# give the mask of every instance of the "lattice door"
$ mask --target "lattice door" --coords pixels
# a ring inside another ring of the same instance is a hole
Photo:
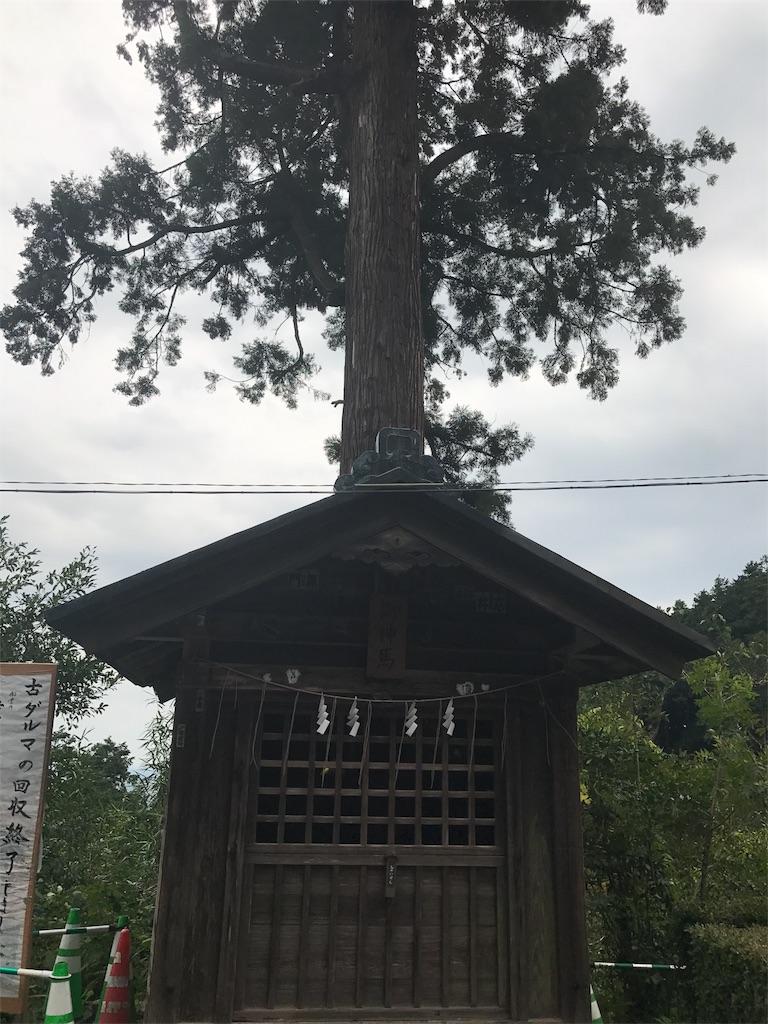
[[[498,786],[501,736],[493,718],[470,709],[457,712],[453,737],[438,728],[438,715],[423,720],[412,739],[403,734],[404,709],[362,704],[360,733],[354,739],[346,735],[345,720],[350,703],[339,701],[332,728],[324,738],[315,732],[316,704],[301,699],[294,711],[263,713],[256,737],[248,814],[243,917],[235,1020],[290,1016],[294,1019],[355,1016],[456,1017],[483,1008],[484,1016],[504,1016],[508,998],[505,890]]]

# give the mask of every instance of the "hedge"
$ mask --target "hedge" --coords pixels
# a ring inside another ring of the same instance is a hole
[[[690,929],[691,942],[689,966],[690,978],[694,991],[697,1021],[701,1024],[764,1024],[768,1019],[768,926],[756,925],[744,928],[714,924],[697,924]]]

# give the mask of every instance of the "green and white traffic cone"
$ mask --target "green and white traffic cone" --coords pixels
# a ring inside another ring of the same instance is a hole
[[[51,981],[44,1020],[45,1024],[74,1024],[73,1006],[70,985],[70,978],[66,962],[62,961],[55,964]]]
[[[601,1013],[592,987],[590,984],[591,1017],[592,1024],[603,1024]]]
[[[78,908],[72,908],[69,912],[67,922],[67,931],[62,936],[54,967],[62,964],[66,966],[70,979],[69,985],[71,993],[72,1010],[75,1020],[83,1015],[82,988],[81,934],[68,930],[80,927],[80,914]]]

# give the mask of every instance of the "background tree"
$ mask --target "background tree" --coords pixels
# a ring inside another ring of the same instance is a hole
[[[691,964],[690,927],[693,923],[746,926],[765,925],[768,874],[766,762],[764,711],[768,668],[765,643],[767,559],[751,562],[735,581],[717,580],[711,589],[698,594],[690,607],[678,601],[674,612],[682,618],[705,609],[721,648],[718,654],[690,665],[684,679],[694,716],[682,742],[660,746],[669,707],[665,695],[678,688],[678,683],[649,674],[583,690],[579,721],[584,805],[585,850],[591,953],[594,959]],[[601,1005],[611,1020],[696,1020],[690,981],[633,972],[602,972],[595,980]],[[732,638],[728,615],[747,641]],[[738,985],[738,979],[720,979],[724,985]]]
[[[717,578],[711,587],[696,594],[690,605],[678,600],[670,611],[673,616],[690,627],[706,634],[718,645],[725,661],[736,674],[744,674],[758,681],[754,709],[765,728],[767,721],[765,664],[768,642],[768,555],[746,565],[742,573],[732,580]],[[667,680],[657,679],[657,692],[661,697],[659,742],[665,750],[687,750],[692,752],[713,745],[699,714],[691,681],[685,677],[670,686]]]
[[[170,709],[160,707],[144,738],[144,755],[138,770],[127,746],[109,739],[95,744],[69,733],[56,732],[52,741],[45,809],[42,869],[37,881],[34,919],[36,929],[62,927],[72,906],[80,909],[84,924],[115,923],[119,915],[128,915],[131,929],[132,953],[131,958],[137,1002],[141,1005],[146,989],[163,816],[170,731]],[[85,1019],[94,1020],[112,936],[90,936],[82,943]],[[37,939],[32,962],[50,967],[56,954],[57,940]],[[43,1020],[47,990],[42,985],[34,987],[32,1003],[35,1019]]]
[[[169,750],[171,707],[159,708],[143,740],[143,754],[138,769],[127,746],[109,739],[95,743],[87,741],[87,719],[103,710],[106,695],[118,680],[116,672],[49,627],[43,618],[45,609],[83,595],[94,586],[97,568],[95,551],[88,547],[63,568],[44,572],[38,550],[10,538],[7,516],[0,524],[0,661],[58,662],[56,712],[68,727],[53,733],[48,769],[41,870],[37,880],[34,919],[36,928],[61,927],[70,908],[79,907],[87,923],[114,923],[120,913],[130,916],[132,931],[132,961],[140,1000],[146,986]],[[92,1005],[98,997],[112,937],[91,937],[83,944],[85,997]],[[32,963],[51,966],[56,952],[56,940],[36,940]],[[44,1019],[46,986],[32,986],[33,1019]],[[94,1019],[96,1006],[90,1005],[86,1019]]]
[[[658,141],[624,80],[607,84],[624,59],[609,22],[592,23],[577,0],[392,3],[195,3],[125,0],[130,35],[122,53],[137,54],[160,91],[159,122],[164,147],[178,156],[164,171],[119,150],[98,180],[65,178],[53,185],[50,203],[33,202],[15,215],[28,232],[22,280],[1,318],[12,357],[51,373],[65,342],[77,342],[93,319],[97,298],[113,288],[136,325],[131,342],[117,353],[121,390],[136,404],[155,394],[160,365],[180,358],[182,319],[177,303],[184,290],[210,293],[215,308],[202,325],[212,338],[227,340],[251,313],[262,330],[276,316],[292,323],[296,352],[265,336],[246,337],[236,358],[239,395],[257,403],[268,388],[290,403],[313,382],[317,364],[299,336],[302,310],[330,311],[327,341],[347,349],[341,467],[371,445],[380,425],[420,426],[426,397],[427,437],[442,457],[456,457],[456,478],[493,476],[496,466],[519,456],[531,442],[512,426],[496,431],[481,417],[465,439],[463,413],[439,413],[448,397],[445,375],[460,372],[465,353],[482,354],[491,382],[527,374],[537,358],[552,384],[573,375],[591,395],[602,400],[618,378],[618,353],[605,338],[610,324],[622,323],[639,355],[680,336],[679,285],[659,258],[698,244],[704,235],[687,213],[699,194],[686,172],[729,158],[734,148],[702,129],[691,146]]]
[[[71,563],[44,573],[38,551],[25,543],[11,540],[7,516],[0,518],[0,662],[54,662],[58,664],[56,699],[56,713],[71,725],[86,716],[97,714],[104,708],[103,697],[118,679],[113,669],[82,651],[77,644],[48,626],[43,617],[44,610],[81,596],[94,586],[97,569],[95,550],[86,546]]]

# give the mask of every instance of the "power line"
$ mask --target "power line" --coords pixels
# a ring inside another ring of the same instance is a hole
[[[190,482],[126,481],[85,481],[81,480],[69,481],[43,480],[7,480],[0,483],[5,486],[13,485],[57,487],[146,487],[151,488],[170,487],[193,488],[223,488],[329,488],[328,482],[295,484],[287,483],[262,483],[254,484],[249,482],[233,483]],[[586,478],[529,480],[502,482],[494,487],[548,485],[620,483],[629,483],[669,481],[729,480],[739,478],[759,478],[758,482],[765,479],[761,473],[719,473],[706,475],[701,474],[691,475],[637,477],[625,478]]]
[[[573,482],[563,481],[552,481],[505,483],[486,487],[464,487],[456,485],[437,486],[418,483],[410,484],[358,485],[360,489],[367,488],[371,490],[400,488],[404,490],[458,494],[470,491],[474,493],[520,493],[571,490],[604,490],[733,485],[768,482],[768,477],[755,474],[692,478],[633,478]],[[223,496],[228,495],[306,495],[335,493],[330,485],[230,484],[113,484],[103,487],[51,482],[53,487],[32,486],[33,482],[28,486],[0,486],[0,493],[56,494],[171,495]]]

